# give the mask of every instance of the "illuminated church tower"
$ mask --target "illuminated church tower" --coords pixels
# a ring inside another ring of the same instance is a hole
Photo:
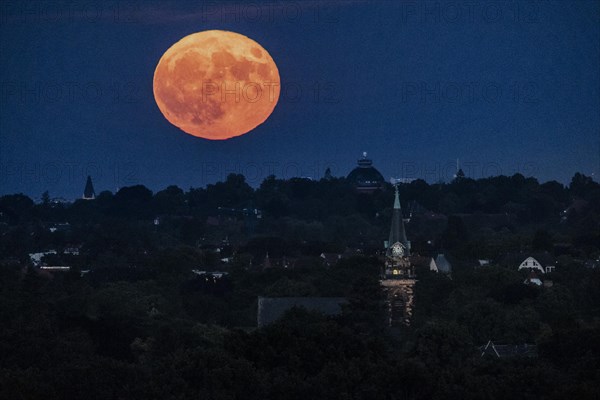
[[[395,186],[395,196],[392,219],[390,233],[386,251],[385,276],[390,278],[397,277],[409,277],[413,275],[413,270],[410,264],[410,243],[407,239],[404,224],[401,206],[399,199],[398,186]]]
[[[409,325],[412,313],[413,299],[413,287],[416,282],[416,278],[414,266],[411,262],[410,251],[410,241],[407,240],[399,197],[398,186],[395,184],[395,198],[389,239],[386,244],[385,261],[385,266],[381,276],[381,283],[386,292],[389,309],[389,322],[390,326]]]

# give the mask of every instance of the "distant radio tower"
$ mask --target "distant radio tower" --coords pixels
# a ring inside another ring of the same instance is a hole
[[[454,174],[454,178],[457,179],[461,179],[465,177],[465,175],[461,168],[460,167],[459,159],[457,157],[456,166],[456,173]]]

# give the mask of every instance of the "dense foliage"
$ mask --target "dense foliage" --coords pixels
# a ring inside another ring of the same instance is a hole
[[[124,188],[117,193],[103,192],[94,200],[55,204],[46,193],[38,204],[22,194],[0,197],[0,398],[13,399],[370,399],[594,399],[600,397],[600,268],[587,268],[585,262],[600,256],[600,184],[578,173],[567,188],[556,182],[541,183],[520,175],[473,180],[464,177],[447,184],[408,183],[399,188],[414,251],[427,256],[444,250],[453,262],[453,278],[420,269],[411,327],[388,329],[384,296],[377,280],[381,265],[380,250],[389,231],[393,192],[389,189],[369,195],[357,194],[345,179],[281,180],[270,177],[255,191],[238,175],[232,175],[224,182],[186,191],[173,186],[154,194],[143,186]],[[294,308],[273,325],[256,329],[257,296],[335,296],[349,299],[341,315],[332,318]],[[520,251],[545,251],[559,259],[551,288],[523,285],[526,275],[501,262],[505,254]],[[538,345],[536,358],[483,358],[478,347],[489,342]],[[57,250],[42,259],[48,265],[71,265],[70,272],[45,272],[32,265],[29,253]],[[320,253],[342,253],[349,247],[362,250],[331,265],[325,265]],[[222,270],[229,274],[214,280],[193,270]],[[490,266],[477,267],[477,258],[491,259]],[[281,259],[294,260],[290,269],[279,266]],[[264,270],[267,252],[274,265]]]

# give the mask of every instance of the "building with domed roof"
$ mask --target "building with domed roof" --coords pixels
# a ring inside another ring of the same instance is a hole
[[[377,190],[381,190],[385,181],[382,174],[373,166],[372,160],[367,158],[367,154],[365,151],[362,158],[357,161],[357,167],[352,170],[347,176],[347,180],[354,184],[358,192],[371,193]]]

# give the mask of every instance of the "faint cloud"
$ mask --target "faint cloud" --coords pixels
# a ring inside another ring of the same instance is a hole
[[[304,1],[271,1],[245,2],[231,1],[227,2],[207,1],[197,2],[194,6],[174,7],[164,3],[154,4],[145,4],[140,11],[140,19],[147,23],[166,23],[192,21],[211,22],[220,22],[273,23],[277,22],[292,23],[300,22],[325,23],[337,23],[340,19],[339,13],[342,7],[347,7],[368,3],[364,0],[308,0]]]

